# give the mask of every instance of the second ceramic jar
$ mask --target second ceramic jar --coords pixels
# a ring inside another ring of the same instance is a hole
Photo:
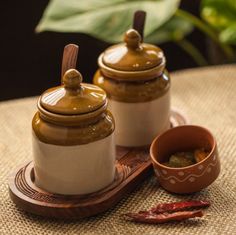
[[[39,187],[49,192],[68,195],[75,194],[85,194],[97,191],[109,185],[113,181],[115,172],[115,146],[113,137],[114,125],[112,114],[107,109],[107,101],[105,92],[98,87],[90,84],[81,83],[82,79],[81,75],[77,70],[71,69],[66,72],[63,79],[63,85],[48,90],[39,98],[38,105],[38,109],[32,121],[33,133],[33,152],[34,162],[35,184]]]
[[[124,43],[118,44],[110,47],[103,53],[99,56],[98,63],[100,68],[96,73],[94,77],[94,83],[104,89],[107,93],[109,100],[108,106],[114,116],[116,123],[116,129],[115,133],[117,145],[129,147],[146,146],[150,145],[155,136],[164,131],[170,127],[169,114],[170,116],[170,79],[165,68],[166,61],[163,52],[160,48],[150,44],[141,43],[141,37],[135,29],[131,29],[126,32],[124,39]]]

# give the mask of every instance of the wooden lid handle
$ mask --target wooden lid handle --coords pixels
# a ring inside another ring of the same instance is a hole
[[[137,30],[139,33],[141,37],[141,42],[143,41],[144,29],[145,22],[146,16],[146,12],[144,11],[138,10],[140,11],[136,11],[134,14],[133,23],[133,29]]]
[[[77,59],[79,48],[77,45],[73,44],[69,44],[64,47],[64,49],[62,62],[61,77],[61,81],[63,84],[63,77],[66,71],[70,69],[75,69],[76,67]]]

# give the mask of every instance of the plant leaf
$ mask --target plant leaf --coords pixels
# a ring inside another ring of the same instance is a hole
[[[221,32],[219,37],[221,41],[222,42],[228,44],[236,45],[236,23],[231,25]]]
[[[219,30],[224,29],[232,24],[236,22],[236,1],[234,0],[202,0],[201,8],[201,12],[202,18],[212,26],[217,29]]]
[[[185,36],[193,31],[194,27],[191,23],[177,16],[173,16],[169,21],[145,38],[146,43],[147,42],[160,44],[169,41],[177,41],[182,40]]]
[[[87,0],[51,0],[44,13],[36,29],[37,32],[47,31],[66,32],[80,32],[88,34],[105,41],[110,42],[116,42],[121,41],[126,30],[131,27],[134,13],[137,10],[145,10],[147,13],[144,35],[148,36],[150,35],[170,19],[178,8],[180,0],[131,0]]]
[[[232,44],[236,45],[236,0],[203,0],[202,3],[202,7],[201,14],[204,20],[213,27],[219,32],[219,40],[223,43],[228,44]]]

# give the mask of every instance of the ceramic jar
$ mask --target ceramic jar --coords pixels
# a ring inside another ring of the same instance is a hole
[[[164,131],[170,127],[169,117],[170,109],[170,79],[165,67],[166,61],[163,52],[160,48],[150,44],[141,43],[141,38],[137,30],[131,29],[126,32],[123,43],[112,46],[99,56],[98,61],[99,68],[94,77],[94,83],[104,89],[107,93],[109,100],[109,108],[114,116],[116,123],[116,129],[115,133],[117,145],[133,147],[150,145],[155,136]]]
[[[100,88],[94,85],[82,83],[82,76],[77,70],[71,69],[65,73],[63,80],[63,85],[45,91],[39,99],[38,104],[38,111],[33,118],[32,122],[33,134],[33,152],[34,162],[35,184],[39,187],[49,192],[68,195],[77,194],[88,194],[99,190],[111,184],[114,178],[115,170],[114,122],[111,114],[107,109],[107,100],[105,92]]]

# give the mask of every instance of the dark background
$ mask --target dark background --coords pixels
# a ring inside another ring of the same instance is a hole
[[[61,60],[64,46],[69,43],[74,43],[80,46],[78,62],[78,68],[83,75],[84,81],[91,82],[93,75],[97,68],[97,56],[110,45],[86,35],[82,34],[78,34],[46,32],[39,34],[35,34],[34,30],[41,17],[44,10],[48,2],[47,0],[34,1],[30,1],[14,1],[14,6],[12,1],[7,1],[1,2],[1,15],[3,19],[1,24],[1,73],[0,100],[31,96],[40,94],[47,88],[58,85],[60,81]],[[176,45],[172,43],[166,43],[159,46],[164,50],[167,60],[167,67],[169,71],[197,66],[195,62],[181,49]],[[188,37],[207,57],[206,41],[204,35],[196,30]],[[199,11],[199,1],[195,0],[194,1],[184,0],[181,4],[181,8],[185,9],[197,15]]]

